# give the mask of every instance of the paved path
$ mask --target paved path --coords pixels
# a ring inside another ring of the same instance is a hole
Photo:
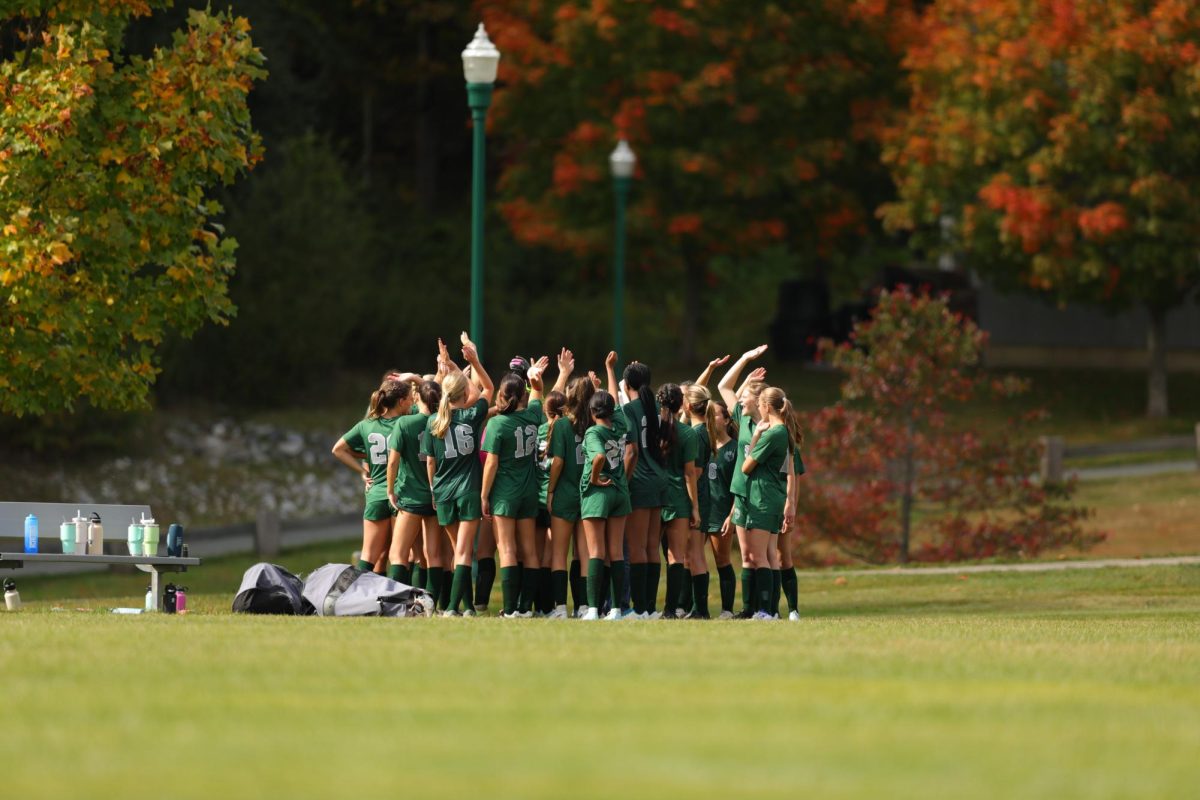
[[[823,570],[806,570],[801,573],[809,577],[819,575],[836,576],[948,575],[1005,572],[1046,572],[1085,569],[1190,565],[1200,565],[1200,556],[1181,556],[1177,557],[1108,559],[1034,562],[1028,563],[917,567],[844,570],[831,569]]]

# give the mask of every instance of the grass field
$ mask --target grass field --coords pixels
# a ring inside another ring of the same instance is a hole
[[[0,615],[0,659],[7,699],[3,783],[7,796],[24,798],[474,796],[539,798],[860,797],[1193,797],[1200,775],[1200,567],[1151,568],[1043,574],[838,578],[825,572],[801,577],[802,623],[597,623],[530,621],[247,618],[226,613],[246,559],[213,560],[186,576],[194,613],[185,616],[117,617],[102,612],[110,605],[140,603],[140,576],[110,575],[21,581],[30,608],[18,615]],[[279,560],[298,572],[346,555],[344,545],[289,552]]]

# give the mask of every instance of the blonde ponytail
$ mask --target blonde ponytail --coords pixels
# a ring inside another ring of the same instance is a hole
[[[460,401],[466,395],[467,385],[467,380],[461,372],[454,372],[444,378],[442,385],[442,393],[435,418],[431,426],[431,431],[436,438],[444,438],[451,424],[453,404]]]

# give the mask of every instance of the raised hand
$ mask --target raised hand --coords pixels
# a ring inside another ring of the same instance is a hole
[[[768,344],[764,344],[742,354],[745,360],[753,360],[759,358],[768,350]]]
[[[607,369],[608,368],[614,369],[617,361],[617,355],[616,351],[610,351],[606,357],[604,362]]]
[[[589,371],[587,375],[589,379],[592,383],[594,387],[594,389],[599,390],[602,386],[601,380],[594,371]]]
[[[575,362],[572,351],[564,347],[558,356],[557,361],[557,365],[560,373],[568,374],[574,370]]]
[[[729,361],[731,355],[727,355],[711,360],[707,366],[711,369],[723,365]]]
[[[469,362],[475,362],[478,358],[477,352],[475,346],[468,340],[466,344],[463,345],[462,350],[462,354],[464,359]],[[465,333],[463,335],[465,338]]]
[[[760,435],[770,428],[772,424],[767,420],[764,419],[758,423],[755,427],[754,432],[755,435]]]
[[[764,368],[760,367],[752,371],[749,375],[747,379],[749,381],[755,380],[760,381],[765,380],[768,371]]]

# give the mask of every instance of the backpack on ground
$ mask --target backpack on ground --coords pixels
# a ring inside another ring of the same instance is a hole
[[[304,585],[300,578],[280,566],[268,563],[257,563],[246,571],[232,605],[233,612],[260,614],[296,615],[313,615],[313,608],[303,595]]]
[[[305,580],[303,592],[305,600],[312,605],[318,616],[376,616],[399,617],[431,616],[434,608],[433,597],[426,591],[394,581],[372,572],[359,570],[347,564],[328,564],[310,573]]]

